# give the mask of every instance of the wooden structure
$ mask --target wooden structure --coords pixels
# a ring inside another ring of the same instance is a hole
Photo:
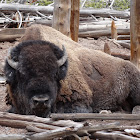
[[[54,28],[59,31],[66,35],[66,36],[70,36],[70,23],[71,7],[71,0],[54,0],[54,5],[53,18],[53,22],[52,24],[53,28]]]
[[[56,29],[61,32],[67,36],[71,37],[74,41],[78,42],[79,23],[79,14],[80,4],[80,0],[54,0],[54,4],[53,19],[52,27]]]
[[[113,19],[111,26],[111,35],[112,39],[118,40],[117,39],[117,35],[118,37],[117,32],[117,28]]]
[[[140,5],[139,0],[131,0],[131,19],[130,17],[131,22],[130,26],[131,34],[131,62],[135,64],[139,69],[140,67]]]
[[[71,18],[70,22],[71,20],[70,26],[71,36],[72,40],[76,41],[77,42],[78,42],[78,38],[79,28],[79,14],[80,4],[80,0],[71,0]]]

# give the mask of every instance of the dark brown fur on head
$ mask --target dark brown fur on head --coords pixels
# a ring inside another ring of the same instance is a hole
[[[18,62],[18,66],[16,70],[11,67],[6,60],[5,70],[5,74],[7,79],[7,82],[11,88],[12,96],[12,103],[14,102],[16,104],[17,108],[16,109],[14,104],[12,104],[13,108],[14,112],[22,114],[34,114],[38,116],[42,116],[45,117],[49,114],[52,109],[52,107],[54,104],[58,93],[60,88],[60,80],[64,79],[66,75],[67,71],[67,61],[61,66],[59,67],[57,63],[57,59],[58,60],[63,56],[63,52],[60,48],[53,44],[52,43],[38,40],[36,41],[28,41],[21,43],[11,50],[11,59],[17,62]],[[36,97],[38,100],[46,98],[47,100],[43,102],[45,103],[43,104],[38,104],[34,105],[33,97]]]

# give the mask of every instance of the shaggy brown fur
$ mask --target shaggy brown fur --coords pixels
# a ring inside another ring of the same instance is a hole
[[[25,34],[21,40],[21,41],[32,40],[38,40],[38,39],[52,42],[61,48],[62,44],[66,47],[69,59],[69,67],[67,76],[65,80],[61,81],[62,87],[57,99],[56,104],[57,112],[98,112],[101,110],[106,109],[114,111],[120,110],[122,107],[124,110],[131,111],[134,105],[140,104],[140,85],[139,87],[140,79],[140,73],[138,69],[131,63],[115,57],[111,56],[100,51],[92,50],[86,48],[73,41],[61,33],[50,27],[45,26],[41,25],[33,25],[26,30]]]

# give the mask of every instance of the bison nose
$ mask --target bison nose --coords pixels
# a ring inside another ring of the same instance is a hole
[[[46,106],[49,99],[48,97],[33,97],[33,102],[35,106]]]

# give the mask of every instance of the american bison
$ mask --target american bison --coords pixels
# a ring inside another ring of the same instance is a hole
[[[125,60],[108,55],[103,52],[83,47],[53,28],[41,25],[33,25],[26,30],[25,35],[21,38],[22,43],[15,47],[11,52],[9,56],[6,61],[5,72],[7,80],[8,90],[7,99],[7,103],[12,105],[11,111],[16,112],[22,114],[34,114],[38,116],[46,117],[50,112],[71,113],[75,113],[98,112],[102,110],[107,110],[116,111],[123,110],[131,112],[133,107],[140,104],[140,72],[137,67],[130,62]],[[64,62],[60,65],[58,65],[59,60]],[[62,52],[62,44],[65,48]],[[67,58],[67,54],[68,56],[68,61]]]

